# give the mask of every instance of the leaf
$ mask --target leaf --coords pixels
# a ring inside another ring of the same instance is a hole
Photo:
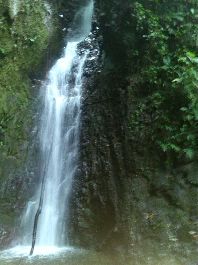
[[[181,83],[182,81],[182,79],[181,78],[177,78],[172,81],[174,84],[174,82],[177,83]]]
[[[187,57],[192,58],[190,59],[194,59],[196,56],[197,55],[193,52],[190,51],[186,53]]]
[[[188,109],[185,107],[180,108],[181,111],[186,112]]]
[[[195,14],[195,9],[193,8],[190,9],[191,14],[195,15],[193,14]]]
[[[188,149],[184,149],[184,153],[186,154],[187,158],[192,159],[194,156],[194,150],[191,148],[186,148]]]
[[[191,141],[195,140],[195,136],[193,134],[189,134],[187,137],[188,142],[189,141]]]
[[[180,147],[174,144],[170,144],[170,148],[175,151],[178,152],[181,150]]]

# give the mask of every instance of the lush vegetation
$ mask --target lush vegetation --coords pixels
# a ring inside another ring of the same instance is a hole
[[[41,1],[20,1],[20,6],[18,6],[17,14],[14,14],[13,5],[13,1],[7,1],[7,2],[0,0],[0,34],[1,38],[0,47],[0,91],[1,95],[0,100],[0,137],[1,153],[11,156],[17,156],[22,145],[27,137],[27,130],[25,133],[24,124],[28,122],[28,116],[29,100],[31,85],[30,76],[35,72],[36,68],[41,61],[44,51],[47,47],[49,35],[49,31],[46,24],[44,23],[46,19],[46,9]]]
[[[124,1],[112,0],[106,1],[98,0],[99,4],[101,29],[104,40],[103,45],[105,59],[103,73],[104,81],[100,84],[99,89],[103,88],[103,93],[100,92],[99,99],[104,96],[109,100],[101,112],[101,116],[106,114],[106,126],[109,132],[110,146],[114,150],[115,172],[119,172],[113,178],[119,183],[117,189],[119,198],[118,202],[123,202],[124,181],[126,182],[125,193],[128,197],[122,206],[123,210],[125,206],[130,220],[134,217],[134,222],[131,226],[131,232],[132,238],[137,231],[137,238],[142,237],[139,242],[146,242],[146,236],[149,232],[149,238],[154,238],[158,245],[167,243],[170,248],[182,251],[187,248],[178,244],[187,242],[192,245],[197,242],[189,233],[196,230],[195,215],[197,208],[196,200],[197,186],[198,120],[198,42],[197,38],[198,26],[198,1],[172,0],[152,0]],[[107,169],[104,175],[110,174]],[[96,169],[94,177],[98,174]],[[127,209],[131,206],[131,212]]]
[[[139,144],[146,142],[148,147],[152,150],[167,154],[168,161],[171,161],[195,158],[198,150],[198,46],[198,6],[197,1],[189,0],[191,1],[145,1],[131,1],[130,10],[128,14],[129,19],[126,22],[125,44],[128,49],[127,59],[130,66],[129,90],[130,100],[132,106],[129,121],[132,137],[135,137]]]

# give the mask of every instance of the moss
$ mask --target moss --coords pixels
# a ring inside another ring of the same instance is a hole
[[[11,6],[4,2],[0,1],[1,18],[0,23],[0,34],[1,38],[0,49],[0,55],[1,59],[0,64],[0,91],[1,95],[0,104],[0,138],[1,150],[10,155],[18,156],[20,146],[27,136],[23,126],[29,118],[28,113],[29,104],[31,89],[31,80],[29,76],[32,75],[37,67],[41,62],[49,42],[50,34],[48,27],[45,23],[46,11],[43,1],[37,0],[35,1],[21,1],[19,11],[15,17],[11,16],[12,11]]]

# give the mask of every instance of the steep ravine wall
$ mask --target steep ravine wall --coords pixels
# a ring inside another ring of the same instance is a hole
[[[97,1],[97,18],[99,30],[98,38],[101,42],[102,61],[100,70],[95,75],[95,79],[91,81],[86,90],[83,103],[81,145],[80,177],[76,183],[75,196],[76,200],[74,208],[78,208],[74,215],[74,227],[77,232],[75,243],[105,251],[110,249],[116,253],[123,253],[127,252],[133,255],[137,263],[148,264],[161,256],[167,257],[168,264],[196,262],[197,234],[197,203],[198,199],[197,190],[197,159],[182,158],[176,153],[165,153],[160,149],[150,126],[156,127],[150,124],[150,113],[155,116],[155,109],[145,109],[137,121],[136,115],[140,102],[149,99],[146,89],[147,83],[141,80],[141,73],[137,66],[141,67],[141,57],[144,53],[143,46],[147,44],[143,36],[137,34],[138,27],[136,17],[137,7],[134,1],[121,2],[117,1]],[[131,119],[134,119],[133,130],[131,124]],[[147,4],[142,1],[144,7],[148,8]],[[142,20],[147,18],[142,15]],[[145,21],[142,25],[147,26]]]
[[[195,261],[195,253],[197,242],[197,158],[187,159],[174,152],[163,152],[158,145],[158,140],[166,137],[164,131],[156,126],[163,113],[167,113],[169,108],[158,102],[158,95],[153,98],[149,94],[155,90],[156,76],[148,76],[155,81],[150,84],[145,73],[141,72],[141,68],[152,66],[162,58],[151,60],[158,51],[153,43],[149,44],[144,37],[152,27],[158,28],[156,17],[152,17],[153,12],[159,16],[155,1],[138,1],[140,6],[133,1],[100,0],[96,1],[96,13],[92,26],[97,29],[94,36],[100,51],[98,67],[94,68],[92,73],[86,72],[86,85],[83,97],[79,170],[75,180],[71,205],[73,210],[71,220],[71,238],[76,245],[103,251],[111,250],[116,253],[133,254],[135,264],[152,264],[153,259],[157,256],[177,255],[183,265]],[[34,78],[42,80],[47,70],[60,53],[69,23],[80,3],[79,1],[48,1],[52,8],[52,24],[49,31],[49,24],[43,23],[50,15],[50,11],[41,0],[37,0],[37,6],[31,1],[23,1],[23,7],[15,18],[7,5],[0,0],[0,10],[3,20],[0,27],[3,41],[0,45],[0,83],[4,100],[0,101],[1,125],[0,129],[1,143],[0,175],[1,187],[0,214],[0,228],[1,246],[9,241],[11,230],[15,216],[19,216],[24,205],[24,197],[21,193],[28,193],[36,182],[36,143],[31,143],[29,135],[36,138],[37,130],[33,124],[37,117],[38,110],[34,100],[39,84],[33,82]],[[177,124],[174,117],[180,120],[181,113],[177,111],[170,122]],[[166,81],[170,78],[170,69],[165,73],[160,73]],[[170,95],[166,102],[183,97],[177,93],[174,97]],[[25,170],[21,166],[26,159],[27,153],[30,158]],[[171,111],[175,111],[184,101],[180,101]],[[164,0],[159,9],[164,11]],[[157,32],[160,41],[165,38]],[[170,46],[171,52],[178,48]],[[168,82],[168,88],[172,85],[172,81]],[[142,248],[146,259],[142,257]],[[153,100],[157,105],[152,105]]]

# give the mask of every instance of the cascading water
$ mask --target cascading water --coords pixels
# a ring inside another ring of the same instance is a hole
[[[20,2],[19,0],[10,0],[9,3],[10,8],[11,12],[11,15],[14,19],[15,15],[16,17],[18,13],[19,12],[21,3]]]
[[[81,93],[83,82],[83,74],[84,66],[90,50],[86,50],[79,52],[79,45],[90,34],[93,11],[93,1],[91,0],[88,4],[78,12],[74,20],[74,28],[70,36],[62,58],[58,59],[49,72],[48,79],[42,89],[44,104],[41,121],[40,132],[40,140],[41,162],[42,166],[41,173],[41,178],[45,175],[42,209],[38,224],[36,246],[60,246],[69,244],[68,239],[69,199],[71,192],[73,178],[76,170],[77,165],[79,138],[80,107],[81,103]],[[40,196],[40,190],[32,200],[28,202],[26,210],[22,219],[23,228],[23,245],[30,245],[34,219],[35,214],[38,207]]]

